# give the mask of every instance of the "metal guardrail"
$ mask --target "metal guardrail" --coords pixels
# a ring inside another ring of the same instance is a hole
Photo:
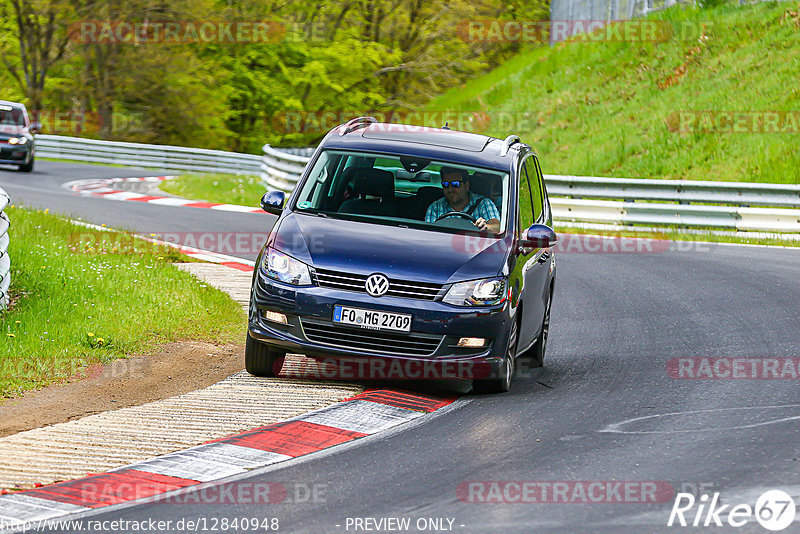
[[[765,184],[675,180],[652,180],[544,175],[556,220],[575,223],[607,223],[623,225],[641,225],[716,228],[751,231],[800,233],[800,185]],[[264,145],[262,156],[204,149],[95,140],[61,136],[39,135],[36,142],[38,156],[84,161],[158,168],[168,170],[185,170],[239,174],[259,174],[267,188],[292,191],[313,153],[314,148],[281,150]],[[0,271],[5,260],[0,257]]]
[[[108,141],[49,135],[37,135],[36,140],[36,156],[87,162],[93,162],[156,168],[167,170],[183,170],[237,174],[258,174],[261,170],[261,156],[231,152],[173,146]]]
[[[800,185],[761,183],[718,182],[708,181],[606,178],[550,175],[545,175],[549,195],[580,198],[640,200],[655,201],[669,201],[687,204],[691,202],[729,204],[741,206],[763,206],[800,208]]]
[[[306,150],[306,154],[294,154],[284,151],[275,149],[266,144],[263,148],[264,153],[261,159],[260,175],[262,180],[268,189],[278,189],[284,191],[291,191],[295,186],[306,165],[310,160],[313,149],[300,149]]]
[[[784,209],[800,207],[800,185],[782,184],[714,182],[708,181],[633,179],[544,175],[555,220],[576,223],[604,223],[608,224],[718,228],[742,231],[800,233],[800,209]],[[261,178],[268,189],[292,190],[310,158],[287,153],[265,144]]]
[[[10,222],[8,217],[4,210],[10,202],[10,196],[0,187],[0,310],[6,309],[8,302],[8,291],[10,286],[11,276],[11,263],[8,249],[10,241],[10,237],[8,233]]]

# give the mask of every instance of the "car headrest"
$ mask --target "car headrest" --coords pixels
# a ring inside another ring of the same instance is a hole
[[[391,172],[379,169],[361,167],[347,168],[346,176],[354,178],[354,191],[355,195],[360,196],[365,195],[381,197],[385,199],[394,197],[394,176]]]
[[[499,176],[485,173],[475,172],[470,179],[470,191],[476,194],[486,197],[491,197],[495,194],[500,194],[499,190],[501,185]]]
[[[443,191],[440,187],[428,186],[423,186],[418,189],[416,193],[417,198],[421,199],[428,204],[443,197]]]

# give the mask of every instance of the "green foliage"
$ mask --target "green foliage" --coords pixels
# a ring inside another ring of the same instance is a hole
[[[214,148],[258,153],[265,142],[277,145],[305,145],[316,142],[330,127],[357,114],[418,109],[435,94],[464,81],[520,49],[519,43],[471,42],[458,35],[459,26],[476,19],[547,19],[546,0],[482,0],[475,2],[464,0],[359,0],[351,2],[285,2],[281,0],[178,0],[168,3],[152,0],[132,0],[122,3],[87,0],[0,0],[0,79],[5,97],[32,103],[49,112],[71,112],[81,119],[63,121],[45,120],[45,132]],[[138,22],[145,21],[269,21],[276,30],[267,41],[155,43],[81,42],[77,24],[86,21]],[[48,68],[42,72],[43,90],[20,75],[26,63],[18,37],[34,30],[15,23],[14,5],[33,13],[40,29],[52,29],[58,40],[36,46],[40,57],[48,58]],[[287,114],[298,114],[313,120],[287,120]],[[51,20],[47,13],[60,14]]]
[[[731,0],[700,0],[699,5],[704,9],[709,9],[721,6],[729,2]]]

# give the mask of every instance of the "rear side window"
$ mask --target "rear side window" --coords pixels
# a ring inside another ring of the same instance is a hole
[[[520,232],[522,233],[534,223],[535,219],[533,215],[533,205],[531,191],[532,191],[526,170],[528,159],[520,168],[520,200],[519,204],[520,216]]]
[[[530,190],[533,222],[539,221],[543,213],[543,205],[542,184],[540,172],[535,161],[535,157],[530,157],[525,160],[524,168]]]
[[[533,159],[535,163],[535,167],[537,175],[537,187],[541,201],[542,210],[544,210],[547,198],[546,191],[544,184],[543,175],[538,159],[534,155]]]

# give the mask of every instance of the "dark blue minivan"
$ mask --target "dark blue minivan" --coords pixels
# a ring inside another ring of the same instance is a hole
[[[287,352],[343,363],[359,362],[356,378],[470,378],[477,392],[508,392],[519,358],[528,358],[532,367],[542,366],[547,342],[556,263],[551,247],[557,242],[539,161],[531,148],[513,134],[503,140],[475,134],[442,129],[379,123],[366,116],[335,128],[324,137],[287,201],[282,191],[270,191],[261,199],[264,210],[279,216],[257,261],[252,286],[245,358],[247,371],[256,376],[273,376],[280,372]]]

